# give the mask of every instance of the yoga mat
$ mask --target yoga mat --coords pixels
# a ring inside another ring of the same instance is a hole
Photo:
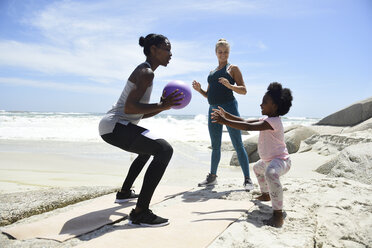
[[[227,200],[212,199],[202,202],[186,202],[182,201],[172,205],[159,207],[157,206],[165,204],[169,201],[156,205],[154,212],[162,217],[169,218],[170,224],[163,227],[132,227],[127,224],[111,232],[82,244],[76,247],[82,248],[89,247],[134,247],[139,248],[143,247],[160,248],[170,247],[185,248],[193,248],[206,247],[225,230],[228,226],[239,218],[243,213],[248,211],[254,204],[249,201],[235,201]]]
[[[8,234],[17,239],[22,240],[34,238],[53,239],[61,242],[66,240],[95,230],[105,225],[119,221],[127,217],[131,209],[135,207],[136,200],[132,200],[126,203],[120,204],[114,203],[116,193],[112,193],[92,200],[84,204],[80,204],[69,211],[52,216],[45,219],[30,223],[21,224],[8,228],[3,228],[1,231]],[[186,192],[185,188],[177,187],[159,186],[156,190],[152,199],[151,204],[155,204],[177,195],[181,193]]]

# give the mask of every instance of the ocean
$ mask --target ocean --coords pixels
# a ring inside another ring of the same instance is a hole
[[[87,159],[117,162],[129,165],[135,158],[136,154],[125,152],[118,148],[107,144],[100,137],[98,131],[98,124],[105,113],[78,113],[44,112],[4,111],[0,111],[0,165],[1,163],[1,152],[23,154],[57,155]],[[170,167],[182,171],[197,169],[201,166],[207,171],[210,165],[210,142],[207,124],[207,115],[174,115],[160,114],[154,117],[141,120],[139,124],[148,129],[156,136],[163,138],[171,144],[174,150]],[[229,167],[231,157],[233,152],[228,133],[224,128],[222,140],[220,167]],[[297,125],[310,125],[318,121],[318,119],[303,117],[282,117],[284,126]],[[258,134],[258,132],[242,132],[243,140]]]
[[[102,141],[98,133],[98,124],[104,113],[74,113],[52,112],[33,112],[11,111],[0,111],[0,140],[47,141],[89,142],[100,142]],[[141,120],[139,125],[145,127],[158,136],[170,141],[193,142],[209,142],[208,124],[207,115],[174,115],[160,114],[151,118]],[[307,126],[316,122],[320,119],[315,118],[301,117],[282,117],[283,125],[288,126],[297,124]],[[223,140],[228,139],[228,135],[225,131],[223,135]],[[243,116],[243,118],[259,118],[254,116]],[[251,132],[250,136],[258,133]]]

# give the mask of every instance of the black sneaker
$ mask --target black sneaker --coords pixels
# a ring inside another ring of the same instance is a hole
[[[254,189],[254,186],[250,178],[245,178],[243,185],[246,191],[250,191]]]
[[[208,174],[205,180],[200,183],[198,183],[198,185],[199,187],[208,186],[216,185],[217,183],[217,175]]]
[[[130,190],[129,192],[117,192],[116,197],[115,203],[123,203],[127,202],[132,199],[138,198],[139,195],[137,193],[136,195],[134,190]]]
[[[164,226],[169,224],[168,219],[163,218],[156,215],[149,209],[146,210],[138,214],[136,214],[134,209],[133,208],[129,216],[129,225],[133,226],[152,227],[159,227]]]

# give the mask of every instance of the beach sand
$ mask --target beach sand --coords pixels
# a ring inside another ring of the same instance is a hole
[[[231,225],[208,246],[215,248],[228,247],[372,247],[372,185],[341,177],[331,177],[315,172],[318,167],[335,158],[336,154],[323,155],[315,151],[291,154],[292,168],[281,180],[284,190],[284,209],[286,217],[284,226],[280,229],[264,226],[262,221],[272,214],[271,203],[254,201],[259,192],[257,181],[252,169],[254,163],[250,163],[250,170],[255,189],[251,192],[242,191],[243,175],[240,168],[228,166],[233,152],[224,150],[222,154],[222,159],[218,173],[218,185],[212,189],[203,191],[193,196],[207,199],[251,200],[255,203],[255,207]],[[0,190],[3,202],[15,195],[22,195],[21,199],[25,202],[36,192],[45,191],[78,192],[84,187],[84,194],[89,195],[86,189],[94,191],[90,198],[97,196],[97,190],[103,194],[114,191],[120,187],[134,156],[103,143],[94,144],[70,142],[57,142],[53,141],[39,142],[32,141],[26,142],[1,140],[0,145]],[[203,143],[190,145],[182,142],[173,142],[174,155],[160,184],[172,186],[182,186],[197,189],[196,185],[205,178],[209,170],[210,151],[207,144]],[[2,233],[0,239],[0,247],[72,247],[94,239],[127,223],[127,219],[62,243],[56,241],[36,239],[23,241],[15,240]],[[59,212],[68,211],[68,206],[62,208],[20,219],[9,226],[13,226],[41,219]],[[144,171],[135,182],[134,189],[139,193]],[[1,209],[3,218],[9,210],[9,206]],[[18,204],[9,200],[8,204]],[[28,208],[21,204],[19,208]]]
[[[9,193],[56,187],[95,186],[103,186],[120,187],[127,173],[130,164],[137,155],[120,150],[105,143],[88,143],[48,141],[43,142],[29,141],[8,141],[0,140],[0,193]],[[209,170],[209,162],[210,154],[209,145],[202,142],[194,142],[193,147],[185,143],[176,141],[172,143],[174,150],[173,156],[161,182],[170,185],[186,186],[195,185],[200,181],[204,180]],[[228,166],[232,152],[224,150],[219,169],[228,175],[240,172],[238,168]],[[145,168],[135,183],[134,188],[140,190]]]

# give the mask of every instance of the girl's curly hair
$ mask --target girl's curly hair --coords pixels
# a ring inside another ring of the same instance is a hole
[[[292,101],[293,99],[292,94],[290,89],[286,88],[282,88],[281,84],[277,82],[273,82],[268,86],[266,94],[267,94],[271,97],[273,101],[278,107],[277,114],[281,116],[282,116],[288,113],[290,108],[292,105]]]

